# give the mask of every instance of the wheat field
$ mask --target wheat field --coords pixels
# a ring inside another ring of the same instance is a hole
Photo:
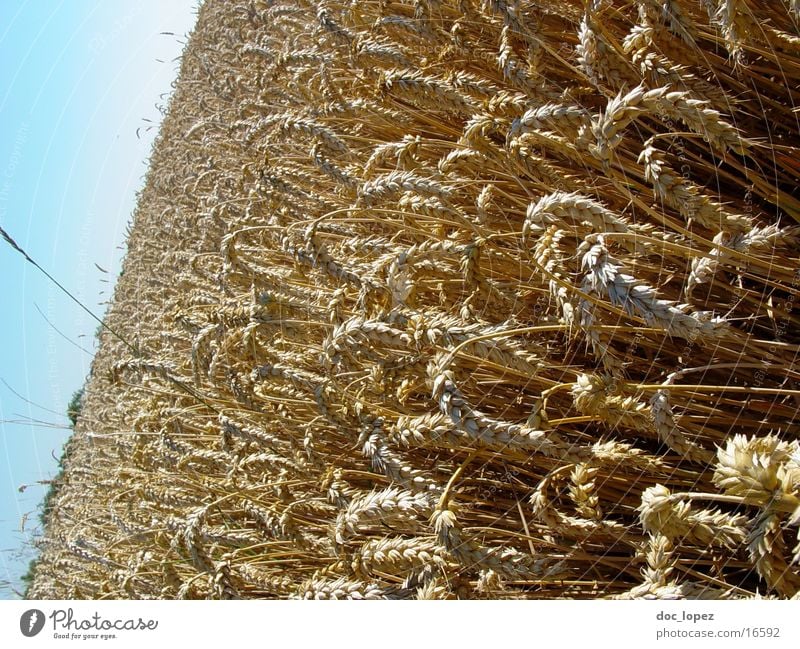
[[[794,0],[542,0],[409,0],[323,1],[205,0],[189,44],[128,235],[128,250],[46,530],[29,596],[36,598],[311,598],[322,599],[617,598],[797,598],[800,591],[800,382],[800,269],[799,4]]]

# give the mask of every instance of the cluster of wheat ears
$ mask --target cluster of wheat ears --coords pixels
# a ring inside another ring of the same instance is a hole
[[[128,238],[129,250],[107,322],[124,340],[105,332],[42,548],[31,596],[58,598],[792,598],[800,594],[800,465],[799,266],[800,48],[796,0],[539,0],[205,1],[200,11]]]

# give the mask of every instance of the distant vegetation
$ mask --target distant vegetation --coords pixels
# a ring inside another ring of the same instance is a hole
[[[58,462],[56,475],[49,481],[47,489],[38,507],[38,520],[43,532],[47,527],[60,489],[64,478],[65,463],[67,458],[69,445],[69,440],[65,445]],[[85,390],[85,385],[75,391],[67,407],[67,416],[71,423],[71,427],[74,429],[81,412]],[[29,561],[27,572],[20,577],[24,588],[24,597],[28,599],[39,559],[38,555]]]
[[[73,428],[76,424],[79,416],[80,416],[83,405],[83,399],[85,390],[85,386],[82,386],[81,388],[75,391],[67,407],[67,416],[69,419]]]

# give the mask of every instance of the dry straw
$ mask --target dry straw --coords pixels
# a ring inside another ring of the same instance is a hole
[[[129,234],[124,267],[107,320],[131,345],[104,334],[48,525],[30,596],[51,598],[574,598],[795,597],[800,593],[798,523],[800,519],[798,251],[798,88],[800,65],[796,2],[398,0],[394,1],[208,0],[202,5]]]

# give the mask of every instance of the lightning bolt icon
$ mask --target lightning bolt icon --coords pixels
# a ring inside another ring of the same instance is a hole
[[[38,619],[38,615],[36,611],[32,611],[29,620],[29,631],[32,631]]]

